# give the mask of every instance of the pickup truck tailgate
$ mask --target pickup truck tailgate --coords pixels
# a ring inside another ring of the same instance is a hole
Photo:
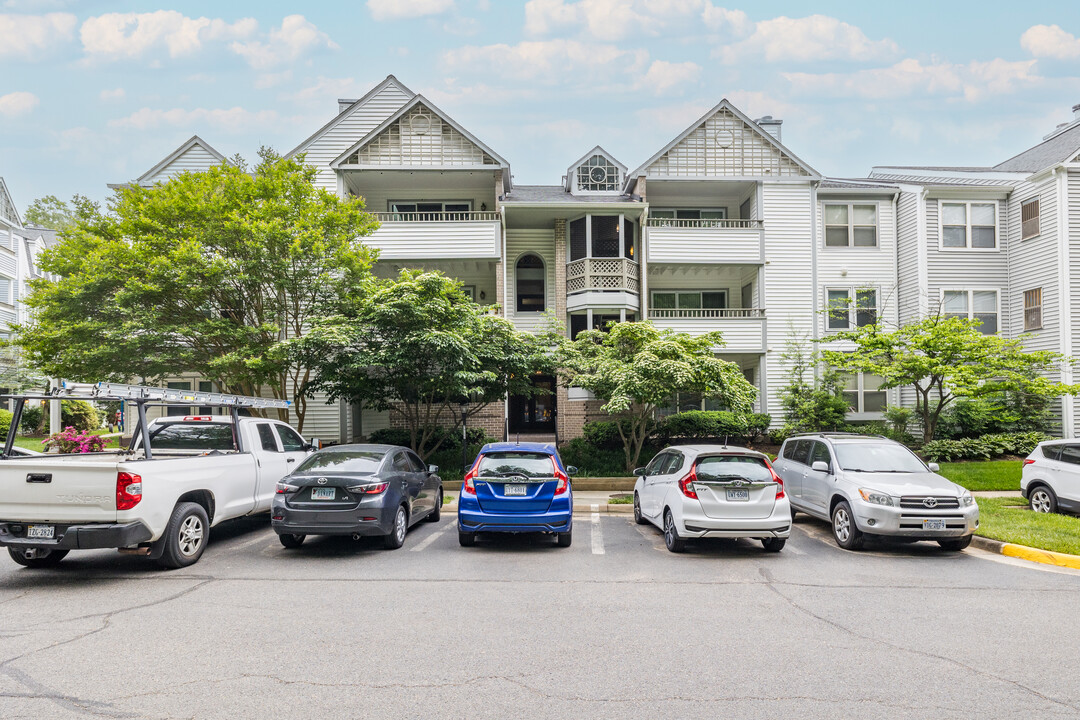
[[[85,458],[70,456],[53,457],[15,458],[0,461],[0,521],[87,522],[115,522],[117,518],[116,505],[116,483],[118,458],[114,456],[89,456]]]

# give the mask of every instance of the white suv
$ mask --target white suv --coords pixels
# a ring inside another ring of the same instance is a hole
[[[1048,513],[1061,511],[1080,514],[1080,442],[1059,440],[1040,443],[1023,462],[1021,482],[1021,491],[1033,511]]]
[[[815,433],[790,437],[785,442],[773,467],[783,480],[790,499],[793,520],[797,511],[831,522],[834,537],[840,548],[858,550],[868,534],[893,536],[919,540],[936,540],[944,550],[958,551],[967,547],[978,524],[979,512],[972,495],[965,489],[936,474],[937,464],[926,465],[904,445],[885,438],[844,433]]]

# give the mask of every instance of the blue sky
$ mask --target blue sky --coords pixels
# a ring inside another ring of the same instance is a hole
[[[337,97],[357,97],[389,73],[432,100],[510,162],[517,184],[557,184],[569,164],[597,143],[634,168],[725,96],[754,118],[767,113],[784,119],[783,142],[824,175],[863,177],[874,164],[992,165],[1038,142],[1055,125],[1072,119],[1071,106],[1080,102],[1080,2],[727,2],[715,0],[360,0],[345,2],[74,2],[62,0],[0,0],[0,170],[21,209],[41,194],[107,196],[106,183],[134,179],[195,133],[226,154],[253,157],[261,144],[288,151],[335,114]]]

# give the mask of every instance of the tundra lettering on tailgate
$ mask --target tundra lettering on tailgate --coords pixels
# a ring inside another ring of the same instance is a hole
[[[57,495],[56,497],[59,502],[70,504],[93,505],[100,505],[112,500],[111,496],[75,495]]]

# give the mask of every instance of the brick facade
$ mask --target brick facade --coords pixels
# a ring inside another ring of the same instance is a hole
[[[466,425],[471,428],[479,427],[484,429],[485,433],[490,437],[500,440],[504,438],[505,418],[505,404],[501,401],[489,404],[476,414],[469,417]],[[437,424],[442,427],[451,428],[459,425],[460,415],[456,407],[453,414],[444,413],[440,420]],[[405,429],[406,425],[402,416],[398,413],[390,413],[389,426],[396,429]]]

